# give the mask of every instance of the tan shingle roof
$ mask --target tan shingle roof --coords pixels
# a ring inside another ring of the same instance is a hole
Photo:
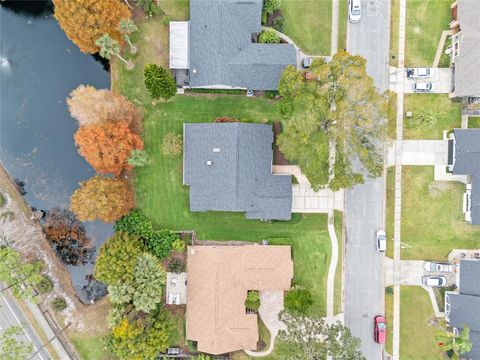
[[[293,265],[290,246],[244,245],[246,246],[204,246],[188,247],[188,253],[187,272],[188,276],[187,295],[187,318],[186,331],[187,339],[197,342],[198,351],[214,354],[221,354],[242,349],[256,349],[258,338],[257,315],[245,313],[245,301],[248,290],[289,290],[293,274]]]

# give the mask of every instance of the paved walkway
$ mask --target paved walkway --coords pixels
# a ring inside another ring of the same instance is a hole
[[[403,91],[397,91],[396,137],[395,195],[394,218],[394,258],[393,271],[394,293],[393,316],[393,360],[399,360],[400,346],[400,287],[399,283],[400,277],[400,263],[401,241],[400,235],[401,217],[401,199],[402,177],[402,159],[403,121],[403,116],[404,96]],[[399,68],[404,68],[405,52],[406,16],[406,0],[400,0],[399,23],[399,33],[398,64]],[[401,83],[406,80],[403,75],[398,84],[398,90],[402,90],[406,87]]]
[[[333,319],[334,315],[334,302],[335,280],[335,276],[337,268],[338,258],[338,241],[335,230],[334,225],[334,212],[332,208],[329,208],[328,217],[328,228],[329,236],[331,244],[331,259],[328,272],[327,283],[327,318]],[[333,202],[333,193],[331,197],[331,202]],[[342,268],[339,269],[342,271]]]
[[[332,14],[331,35],[331,55],[332,57],[336,54],[338,46],[338,28],[339,6],[339,0],[332,0]],[[346,19],[342,19],[342,21],[346,21]],[[347,1],[345,0],[340,0],[343,1]]]
[[[267,328],[270,332],[271,336],[270,343],[268,349],[264,351],[258,352],[245,349],[245,353],[254,357],[259,357],[268,356],[273,350],[276,338],[280,330],[286,330],[286,326],[283,322],[279,320],[278,315],[284,309],[283,300],[283,291],[260,291],[260,302],[259,315]]]
[[[439,62],[444,48],[446,37],[449,35],[451,35],[455,32],[452,30],[446,30],[444,31],[443,31],[439,42],[434,60],[432,67],[438,67]]]

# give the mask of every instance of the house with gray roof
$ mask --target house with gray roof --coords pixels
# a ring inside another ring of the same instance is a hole
[[[190,0],[190,22],[170,22],[170,68],[173,69],[178,86],[189,88],[222,88],[256,90],[277,90],[281,74],[286,65],[296,65],[296,51],[294,46],[290,44],[261,44],[256,42],[257,36],[261,31],[262,0]]]
[[[470,340],[473,346],[470,352],[462,355],[462,359],[475,360],[480,359],[480,266],[480,260],[461,260],[459,267],[460,271],[459,276],[458,292],[447,291],[445,294],[445,318],[449,326],[452,327],[454,332],[458,333],[467,325],[470,330]]]
[[[290,175],[272,175],[273,149],[273,131],[270,125],[240,123],[185,123],[183,129],[184,140],[183,167],[183,184],[190,187],[190,212],[217,211],[244,212],[247,219],[277,220],[290,220],[292,205],[292,184]]]
[[[465,220],[473,224],[480,224],[480,129],[455,129],[449,136],[448,157],[448,166],[453,175],[465,175],[469,176],[469,182],[466,186],[466,191],[464,195],[463,206],[463,210],[465,214]]]
[[[480,1],[476,0],[456,0],[451,6],[452,21],[450,23],[450,28],[455,32],[451,37],[451,60],[453,72],[454,87],[452,96],[457,97],[480,97]]]

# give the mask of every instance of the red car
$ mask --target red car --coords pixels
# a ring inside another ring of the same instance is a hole
[[[387,332],[387,328],[385,319],[383,316],[379,315],[374,318],[374,341],[380,344],[385,344],[386,340]]]

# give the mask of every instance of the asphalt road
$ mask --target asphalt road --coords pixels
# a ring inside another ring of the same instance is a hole
[[[383,315],[384,309],[384,257],[375,250],[375,232],[384,226],[384,177],[375,179],[366,178],[365,184],[356,186],[352,189],[346,191],[345,202],[345,220],[346,234],[345,257],[345,322],[355,336],[359,337],[362,341],[361,350],[367,360],[382,359],[382,347],[373,341],[373,323],[375,315]],[[362,18],[360,22],[355,24],[349,23],[347,33],[347,49],[350,53],[361,55],[367,59],[367,73],[374,78],[376,86],[382,91],[388,89],[388,66],[390,26],[390,0],[362,0]]]
[[[2,293],[0,297],[0,332],[12,326],[22,326],[22,333],[18,335],[20,340],[26,343],[31,342],[33,345],[34,352],[41,348],[43,344],[29,324],[24,314],[19,306],[13,298],[8,294]],[[48,360],[53,359],[44,347],[43,349],[36,354],[33,360]],[[0,284],[0,288],[3,288],[3,284]]]

